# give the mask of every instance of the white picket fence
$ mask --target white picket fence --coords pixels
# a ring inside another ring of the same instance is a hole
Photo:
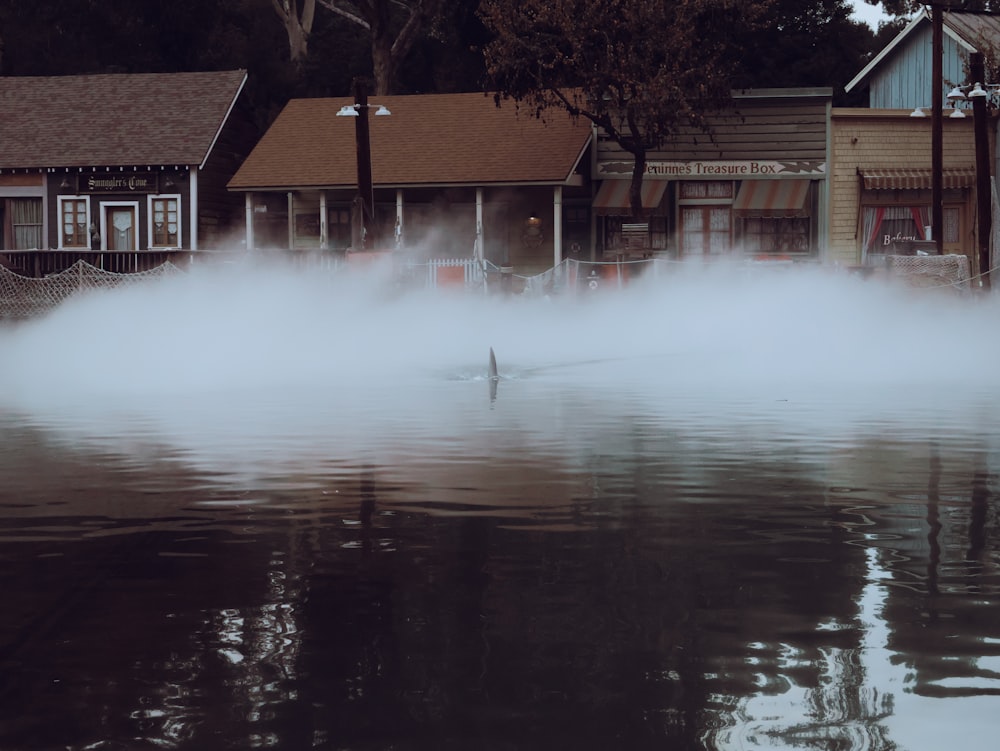
[[[483,265],[475,258],[439,258],[429,260],[425,263],[426,269],[426,282],[428,287],[433,288],[457,287],[474,288],[481,287],[485,280]]]

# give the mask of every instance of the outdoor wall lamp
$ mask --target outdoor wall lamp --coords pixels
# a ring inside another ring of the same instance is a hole
[[[543,221],[537,216],[533,214],[525,221],[525,228],[522,237],[522,241],[526,247],[538,247],[544,239],[541,227]]]

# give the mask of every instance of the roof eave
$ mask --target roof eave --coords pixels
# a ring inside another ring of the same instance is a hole
[[[228,106],[225,114],[221,120],[212,139],[207,148],[199,166],[199,171],[204,168],[220,136],[222,131],[227,123],[232,112],[246,84],[249,75],[244,71],[242,78]]]
[[[845,92],[849,92],[868,78],[872,71],[880,65],[883,60],[887,57],[926,19],[929,23],[931,19],[928,9],[924,9],[915,16],[906,27],[867,64],[845,87]]]
[[[925,20],[930,23],[932,19],[930,10],[925,8],[913,18],[909,24],[874,58],[863,68],[861,72],[845,86],[845,92],[850,92],[854,87],[861,85],[881,63],[905,38],[910,35],[919,24]],[[977,51],[976,47],[953,29],[943,20],[942,25],[942,32],[950,38],[967,52]]]

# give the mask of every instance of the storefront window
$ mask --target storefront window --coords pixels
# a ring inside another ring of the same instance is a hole
[[[714,181],[710,182],[688,181],[684,181],[680,183],[679,199],[731,199],[733,196],[733,183],[730,181]]]
[[[930,223],[928,206],[886,206],[872,207],[864,207],[862,219],[863,255],[892,253],[899,244],[925,239],[925,229]]]
[[[89,247],[90,241],[87,200],[83,198],[61,198],[59,202],[61,219],[61,247],[65,248],[82,247]]]
[[[151,197],[150,202],[152,222],[152,231],[150,243],[150,247],[179,247],[179,199],[175,197]]]
[[[41,198],[22,198],[20,199],[8,199],[3,207],[3,246],[10,249],[17,250],[38,249],[43,247],[42,242],[43,214]]]
[[[750,218],[743,221],[743,245],[746,252],[756,254],[775,254],[806,253],[809,248],[809,218]]]
[[[328,210],[327,227],[328,247],[332,249],[344,249],[351,246],[351,216],[349,207],[330,207]]]

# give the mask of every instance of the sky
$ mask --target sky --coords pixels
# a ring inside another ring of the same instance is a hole
[[[882,10],[881,4],[873,6],[861,0],[849,0],[849,5],[853,6],[854,10],[854,16],[857,20],[861,20],[866,22],[876,30],[880,21],[888,20],[888,17]]]

